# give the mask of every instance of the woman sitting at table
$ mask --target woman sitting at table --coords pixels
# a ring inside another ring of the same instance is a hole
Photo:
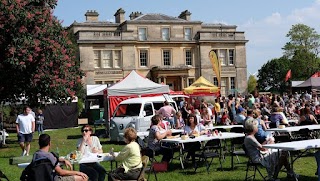
[[[176,114],[176,123],[175,128],[178,129],[184,129],[185,125],[185,122],[183,118],[182,119],[182,115],[180,111],[179,110]]]
[[[77,148],[82,154],[84,156],[91,153],[103,153],[102,147],[100,143],[99,138],[96,136],[91,136],[92,132],[92,127],[88,125],[84,125],[81,130],[82,134],[82,138],[79,139],[77,144]],[[81,164],[80,165],[80,171],[87,174],[90,180],[95,181],[105,181],[106,171],[99,163],[83,163]]]
[[[168,136],[171,136],[172,134],[171,130],[162,130],[161,126],[160,125],[162,121],[162,119],[160,115],[156,115],[151,118],[151,124],[152,124],[149,132],[148,141],[148,148],[154,151],[156,155],[161,154],[163,155],[162,160],[162,162],[170,162],[173,156],[172,150],[168,148],[162,147],[161,148],[160,141],[161,140]],[[148,155],[149,157],[152,155]]]
[[[187,124],[185,128],[185,133],[191,136],[199,136],[204,134],[207,133],[207,132],[204,126],[200,123],[198,123],[196,116],[193,114],[188,115]],[[199,142],[194,142],[190,143],[185,143],[184,146],[185,150],[188,152],[187,157],[187,159],[192,158],[192,163],[194,166],[195,162],[195,152],[200,149],[200,145],[201,146]]]
[[[272,114],[270,116],[270,121],[271,121],[269,125],[270,128],[276,128],[280,125],[284,125],[288,126],[288,121],[286,117],[283,112],[283,108],[275,101],[273,105],[272,112]]]
[[[124,140],[127,145],[125,146],[115,158],[116,161],[120,161],[122,162],[122,166],[113,171],[109,173],[108,177],[108,181],[119,180],[134,180],[138,178],[142,168],[142,165],[140,151],[140,147],[135,141],[137,137],[137,133],[135,129],[131,128],[126,128],[124,134]]]
[[[317,120],[316,119],[311,113],[311,111],[310,106],[306,106],[304,109],[304,116],[303,114],[300,118],[299,125],[307,125],[318,124]]]
[[[256,109],[254,110],[253,111],[253,118],[257,120],[258,124],[258,130],[256,134],[255,135],[256,138],[260,144],[263,144],[268,142],[269,144],[274,143],[274,139],[271,135],[271,137],[267,137],[266,126],[264,122],[261,118],[261,111],[257,109]]]
[[[285,167],[287,171],[287,177],[293,178],[291,177],[295,176],[293,171],[290,167],[288,160],[288,156],[287,152],[285,152],[281,151],[281,155],[279,158],[278,154],[278,150],[274,149],[269,149],[263,148],[263,145],[267,143],[260,144],[257,140],[255,136],[255,135],[258,131],[258,122],[253,118],[249,118],[246,122],[245,127],[247,134],[244,140],[244,144],[246,149],[246,153],[250,158],[252,162],[256,163],[260,163],[266,168],[268,175],[268,180],[272,180],[276,179],[280,170],[282,166],[286,166]]]
[[[200,123],[198,123],[198,121],[195,115],[194,114],[190,114],[188,117],[186,124],[185,131],[188,135],[193,135],[195,134],[202,135],[206,133],[205,127]]]

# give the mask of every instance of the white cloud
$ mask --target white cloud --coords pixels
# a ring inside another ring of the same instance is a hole
[[[260,19],[254,19],[252,18],[238,27],[238,31],[245,31],[246,39],[250,40],[247,44],[247,58],[248,72],[254,72],[261,68],[261,66],[269,60],[281,57],[283,52],[282,48],[288,40],[286,35],[294,24],[302,23],[314,29],[319,33],[320,27],[319,19],[320,15],[320,0],[316,0],[310,7],[304,7],[300,9],[296,9],[292,10],[290,14],[283,14],[280,12],[274,12],[270,15],[264,18]]]
[[[265,19],[265,22],[268,24],[272,24],[277,25],[281,24],[282,20],[280,13],[276,12],[278,13],[274,13],[270,16]]]

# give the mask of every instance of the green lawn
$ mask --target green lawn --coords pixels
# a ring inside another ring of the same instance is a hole
[[[177,160],[174,160],[169,167],[169,171],[162,173],[157,173],[158,179],[160,181],[180,180],[182,181],[193,180],[210,181],[215,180],[219,181],[240,180],[244,180],[246,166],[244,162],[248,159],[244,158],[239,159],[244,163],[240,164],[236,164],[236,169],[230,172],[230,157],[227,155],[226,160],[223,164],[224,170],[222,171],[218,170],[219,166],[217,158],[215,159],[213,164],[210,169],[210,173],[208,174],[203,166],[198,169],[196,173],[194,173],[192,168],[190,167],[185,170],[182,170],[180,164]],[[11,133],[7,141],[7,148],[0,148],[0,170],[4,172],[11,181],[18,181],[22,170],[15,165],[9,165],[9,158],[18,156],[22,153],[16,139],[16,134]],[[81,135],[80,128],[72,128],[68,129],[63,129],[45,132],[51,136],[52,142],[51,151],[55,151],[58,146],[61,155],[66,155],[70,152],[76,149],[77,136]],[[294,169],[300,176],[299,180],[306,181],[316,181],[317,177],[314,175],[316,168],[316,163],[313,156],[307,156],[309,157],[304,157],[295,162]],[[120,151],[123,145],[110,144],[107,139],[100,139],[105,152],[109,151],[111,147],[114,147],[115,151]],[[31,146],[31,153],[35,152],[38,148],[37,144],[38,136],[36,135]],[[282,180],[288,180],[285,173],[280,173],[279,178]],[[104,165],[107,170],[110,170],[110,164],[106,161],[101,164]],[[149,180],[156,180],[152,174]],[[258,175],[257,180],[262,180]],[[263,169],[264,175],[266,171]]]

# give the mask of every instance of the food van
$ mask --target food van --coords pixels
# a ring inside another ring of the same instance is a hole
[[[111,118],[110,123],[110,141],[123,141],[123,135],[125,128],[131,127],[135,129],[139,132],[146,131],[150,128],[151,122],[151,118],[156,114],[156,110],[158,110],[162,107],[165,100],[167,100],[174,109],[178,111],[177,103],[173,100],[167,99],[163,96],[157,96],[155,97],[145,97],[128,99],[121,102],[116,108]],[[180,97],[178,96],[170,96],[170,98]]]

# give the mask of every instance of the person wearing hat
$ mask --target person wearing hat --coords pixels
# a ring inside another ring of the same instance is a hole
[[[240,125],[243,125],[246,118],[246,110],[244,108],[240,107],[237,109],[237,114],[235,118],[235,122]]]

